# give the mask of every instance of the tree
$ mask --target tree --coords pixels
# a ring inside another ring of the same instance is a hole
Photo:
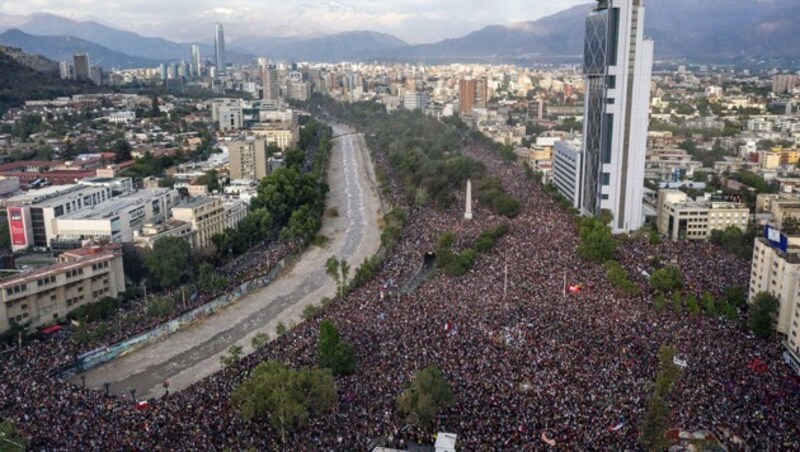
[[[673,297],[672,303],[673,311],[677,314],[681,313],[683,309],[683,303],[682,296],[680,292],[674,292]]]
[[[634,295],[638,292],[638,288],[633,282],[629,280],[628,275],[618,262],[613,260],[605,263],[604,266],[606,270],[606,274],[609,281],[621,296],[630,297]]]
[[[341,339],[338,331],[333,323],[329,320],[325,320],[320,323],[320,331],[317,346],[317,359],[320,367],[330,369],[334,375],[350,375],[356,372],[357,365],[355,353],[352,347],[346,342]]]
[[[408,383],[404,392],[397,397],[397,404],[400,411],[406,414],[410,423],[428,427],[441,411],[454,405],[454,397],[449,384],[439,368],[431,366],[417,373],[413,379]]]
[[[670,265],[654,272],[650,279],[651,288],[664,292],[671,292],[682,287],[683,283],[683,279],[682,272],[677,267]]]
[[[229,367],[237,363],[241,358],[243,353],[243,349],[241,346],[235,345],[231,346],[226,354],[220,357],[220,361],[223,366]]]
[[[762,292],[756,295],[749,307],[749,323],[751,330],[756,337],[763,338],[768,338],[773,334],[775,319],[780,303],[778,299],[769,293]]]
[[[715,316],[717,313],[717,308],[715,300],[713,296],[710,292],[706,291],[702,297],[702,303],[704,311],[710,316]]]
[[[114,147],[115,157],[114,159],[115,163],[119,163],[128,161],[132,159],[132,155],[131,153],[132,149],[131,146],[127,140],[121,138],[114,142]]]
[[[336,393],[333,377],[330,370],[311,370],[307,368],[292,370],[280,363],[273,361],[259,364],[254,370],[250,379],[241,384],[231,396],[231,404],[238,408],[243,418],[249,421],[267,420],[279,432],[282,442],[286,443],[290,431],[307,423],[310,417],[321,415],[331,410],[336,400]]]
[[[597,263],[603,263],[612,260],[617,245],[608,226],[595,218],[587,218],[581,221],[580,232],[580,241],[578,247],[578,254],[584,258]]]
[[[326,262],[326,274],[330,276],[335,282],[337,287],[336,291],[338,299],[343,299],[347,290],[350,267],[347,261],[343,259],[339,260],[334,256],[331,256]]]
[[[11,419],[4,419],[0,424],[0,451],[7,452],[17,451],[22,452],[27,449],[27,440],[19,432]]]
[[[260,332],[255,335],[251,340],[251,345],[254,350],[259,350],[266,346],[270,342],[270,337],[268,333],[264,332]]]
[[[225,286],[228,282],[226,278],[215,273],[212,264],[205,262],[200,265],[196,281],[199,290],[206,293],[215,293],[220,291],[225,288]]]
[[[12,247],[9,228],[7,220],[0,222],[0,252],[11,252]]]
[[[659,294],[655,297],[654,302],[654,307],[657,313],[658,312],[663,312],[666,308],[666,299],[663,294]]]
[[[782,232],[788,235],[800,235],[800,219],[793,216],[786,216],[783,221],[782,228]]]
[[[150,280],[155,282],[158,287],[166,288],[175,286],[181,281],[183,277],[190,273],[190,248],[188,243],[184,239],[177,237],[163,237],[156,240],[151,251],[145,259],[145,266]]]
[[[698,302],[697,298],[694,293],[690,293],[687,297],[686,302],[687,307],[691,315],[695,316],[700,313],[701,308]]]

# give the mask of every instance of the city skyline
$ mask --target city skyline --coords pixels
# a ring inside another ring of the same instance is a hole
[[[232,27],[229,33],[234,40],[250,36],[308,36],[358,30],[380,31],[392,34],[413,44],[432,42],[464,35],[488,25],[505,24],[535,20],[581,4],[590,4],[590,0],[554,0],[534,2],[515,0],[502,0],[490,4],[476,1],[456,3],[450,0],[435,2],[420,0],[401,3],[369,0],[309,2],[300,4],[243,0],[226,7],[219,7],[209,1],[158,3],[149,0],[126,2],[122,4],[89,0],[77,6],[69,2],[44,0],[25,4],[8,1],[0,1],[0,14],[21,15],[48,13],[81,20],[91,20],[150,36],[159,36],[174,40],[205,41],[207,34],[200,32],[203,28],[221,21]],[[13,26],[14,17],[0,17],[0,25],[6,22]]]

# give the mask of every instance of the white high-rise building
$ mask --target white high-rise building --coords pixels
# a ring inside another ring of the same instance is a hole
[[[217,76],[225,75],[226,71],[225,46],[224,29],[222,23],[215,23],[215,58],[216,72]]]
[[[644,39],[644,8],[641,0],[598,0],[598,4],[586,21],[584,68],[586,88],[584,116],[584,173],[582,203],[582,212],[598,216],[605,209],[613,214],[612,230],[617,234],[639,229],[643,224],[643,201],[645,162],[654,43]]]
[[[201,59],[200,46],[197,44],[192,44],[191,49],[191,69],[193,77],[201,77]]]

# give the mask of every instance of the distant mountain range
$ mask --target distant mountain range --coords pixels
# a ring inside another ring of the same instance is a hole
[[[577,61],[583,50],[584,22],[591,9],[592,2],[534,21],[486,27],[461,37],[430,44],[410,45],[388,34],[364,31],[347,32],[328,36],[286,38],[257,36],[241,37],[228,43],[228,60],[232,63],[244,63],[258,56],[299,61],[332,61],[381,59],[406,61],[551,59],[555,57]],[[657,59],[687,59],[699,62],[727,62],[743,58],[800,58],[800,34],[796,31],[800,18],[800,2],[794,0],[646,0],[646,35],[655,39]],[[0,43],[20,47],[28,53],[39,53],[51,59],[61,60],[75,52],[89,51],[93,60],[107,67],[152,66],[164,61],[189,60],[189,45],[120,30],[92,21],[80,22],[49,14],[36,14],[29,16],[0,15],[0,30],[17,29],[0,35]],[[213,46],[203,44],[200,50],[205,57],[211,57]]]
[[[0,34],[0,44],[20,48],[27,53],[41,55],[49,59],[56,61],[66,60],[71,62],[75,53],[89,52],[91,65],[99,65],[105,68],[119,68],[154,67],[159,65],[161,61],[149,58],[128,55],[105,47],[98,44],[74,37],[65,35],[55,36],[39,36],[28,34],[16,29],[12,29]]]

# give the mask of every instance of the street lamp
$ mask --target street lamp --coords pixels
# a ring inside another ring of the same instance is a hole
[[[108,396],[110,395],[109,387],[110,389],[110,384],[108,382],[104,382],[105,393],[107,397]]]
[[[131,387],[130,392],[131,396],[134,403],[136,403],[137,402],[135,394],[136,394],[136,389],[132,388]]]

